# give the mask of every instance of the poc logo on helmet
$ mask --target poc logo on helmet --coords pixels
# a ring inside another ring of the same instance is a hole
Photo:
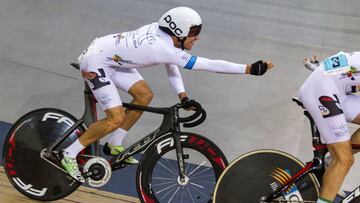
[[[170,15],[167,15],[164,19],[166,23],[170,24],[169,25],[169,28],[173,30],[176,35],[180,35],[184,32],[180,29],[176,27],[178,26],[172,21],[172,19]]]

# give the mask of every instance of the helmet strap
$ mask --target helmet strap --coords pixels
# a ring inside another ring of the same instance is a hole
[[[178,37],[176,38],[180,41],[181,45],[181,49],[184,50],[184,43],[187,37],[181,37],[183,38]]]

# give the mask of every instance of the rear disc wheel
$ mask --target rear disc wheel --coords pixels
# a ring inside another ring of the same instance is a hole
[[[32,111],[19,119],[11,128],[5,140],[5,145],[3,153],[3,160],[5,171],[9,180],[16,189],[24,195],[37,200],[48,201],[60,199],[70,194],[78,188],[81,184],[73,179],[63,171],[46,161],[40,157],[40,152],[52,144],[68,130],[77,120],[72,115],[62,110],[50,108],[45,108]],[[72,132],[69,137],[56,148],[54,150],[59,152],[74,142],[85,130],[83,126],[80,126]],[[86,163],[87,157],[79,155],[77,160],[80,165]],[[81,154],[92,154],[91,146],[79,153]]]

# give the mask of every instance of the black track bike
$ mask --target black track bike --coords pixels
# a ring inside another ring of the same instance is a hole
[[[283,202],[289,202],[293,203],[302,202],[309,202],[316,203],[320,191],[320,187],[325,169],[324,159],[325,155],[328,151],[326,144],[321,143],[320,134],[310,114],[304,107],[299,99],[293,97],[293,101],[304,109],[304,115],[309,119],[312,133],[312,141],[314,158],[305,164],[295,157],[287,153],[277,150],[269,149],[257,150],[243,154],[232,162],[224,171],[216,185],[213,203],[265,203],[272,202],[276,203]],[[360,185],[340,201],[343,203],[360,203]],[[353,149],[360,150],[360,145],[352,144]]]
[[[113,171],[121,169],[127,166],[123,160],[140,152],[144,152],[137,168],[136,181],[137,191],[141,202],[207,202],[211,201],[216,182],[228,163],[226,158],[218,146],[205,137],[195,133],[181,131],[181,122],[184,127],[193,127],[202,123],[206,117],[206,113],[199,103],[192,101],[191,105],[196,109],[192,115],[180,118],[179,111],[185,107],[182,103],[166,108],[156,108],[124,103],[122,105],[126,108],[164,115],[162,124],[152,132],[126,149],[121,154],[108,160],[101,157],[99,141],[82,150],[77,158],[82,175],[87,179],[89,185],[93,187],[100,187],[106,184],[109,180]],[[3,164],[8,178],[14,187],[24,195],[33,199],[47,201],[60,199],[74,192],[82,183],[71,178],[61,166],[61,150],[67,147],[79,137],[89,125],[97,120],[96,101],[86,82],[85,84],[85,110],[81,119],[77,119],[70,114],[62,110],[53,108],[43,108],[32,111],[21,117],[11,128],[6,138],[3,154]],[[71,64],[77,68],[79,64]]]

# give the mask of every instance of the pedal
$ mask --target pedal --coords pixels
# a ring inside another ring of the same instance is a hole
[[[109,163],[106,159],[99,157],[94,157],[96,158],[92,158],[86,162],[86,163],[83,170],[83,176],[88,179],[87,180],[89,185],[93,187],[101,187],[105,185],[109,181],[111,177],[112,171],[111,167]]]

